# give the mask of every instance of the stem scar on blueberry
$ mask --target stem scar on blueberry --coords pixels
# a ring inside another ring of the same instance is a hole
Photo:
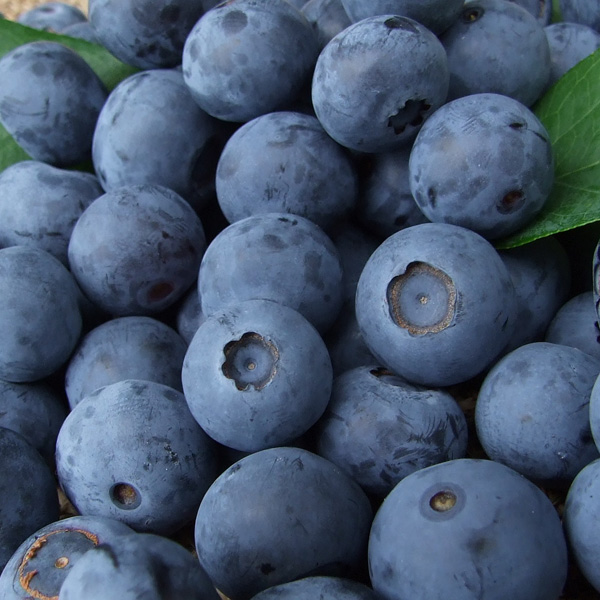
[[[508,214],[517,210],[523,205],[525,196],[522,190],[512,190],[505,194],[497,206],[497,210],[502,214]]]
[[[480,19],[483,15],[485,11],[482,7],[478,6],[472,6],[465,9],[462,14],[461,18],[462,18],[463,22],[468,23],[472,23]]]
[[[110,490],[110,496],[113,503],[119,508],[126,510],[131,510],[137,508],[141,502],[141,496],[134,486],[128,483],[121,482],[112,486]]]
[[[457,497],[452,491],[448,490],[443,490],[433,495],[430,499],[429,504],[432,509],[437,512],[446,512],[450,510],[455,506],[457,501]]]

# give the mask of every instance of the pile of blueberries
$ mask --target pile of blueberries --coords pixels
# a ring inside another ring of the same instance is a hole
[[[267,599],[384,600],[557,600],[574,591],[571,574],[576,570],[588,590],[600,591],[600,243],[577,244],[554,235],[508,251],[496,244],[540,215],[554,185],[555,157],[549,134],[531,108],[564,73],[600,47],[600,6],[588,0],[560,0],[563,21],[551,24],[551,3],[541,0],[180,0],[89,0],[89,17],[64,3],[48,3],[21,15],[20,24],[92,40],[138,71],[109,91],[83,58],[56,40],[25,43],[0,58],[0,122],[30,157],[0,172],[0,599],[172,600]],[[189,531],[193,552],[179,541]]]

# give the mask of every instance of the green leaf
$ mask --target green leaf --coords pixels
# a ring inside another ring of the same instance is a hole
[[[586,225],[600,220],[600,49],[570,70],[550,89],[534,107],[534,111],[549,133],[555,156],[555,180],[552,192],[541,213],[528,226],[495,244],[497,248],[509,248],[525,244],[538,239]]]

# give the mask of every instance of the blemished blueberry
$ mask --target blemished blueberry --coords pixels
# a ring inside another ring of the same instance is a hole
[[[377,600],[377,596],[372,589],[361,583],[346,578],[322,576],[303,577],[297,580],[272,587],[254,596],[251,600],[314,600],[318,598],[322,600]]]
[[[325,413],[315,427],[316,452],[337,465],[356,481],[367,493],[384,498],[399,481],[416,470],[448,460],[465,457],[467,448],[467,422],[463,411],[448,391],[440,389],[429,389],[414,385],[384,369],[372,365],[351,369],[335,379],[330,402]]]
[[[169,307],[185,293],[195,281],[206,244],[202,223],[190,204],[174,191],[159,185],[145,184],[124,186],[100,196],[85,210],[73,228],[68,249],[69,264],[72,272],[85,295],[95,304],[112,316],[146,315],[155,314]]]
[[[404,478],[386,498],[375,516],[369,539],[369,569],[374,590],[387,600],[436,600],[444,598],[467,600],[479,597],[488,600],[558,600],[567,577],[567,547],[558,513],[545,493],[519,473],[497,462],[478,459],[457,459],[422,469]]]
[[[178,307],[175,319],[175,327],[180,336],[183,338],[188,346],[193,336],[201,324],[206,318],[202,309],[202,305],[197,286],[192,286],[182,299]]]
[[[419,132],[410,153],[409,164],[409,177],[410,189],[421,211],[430,221],[449,223],[466,227],[489,239],[497,239],[513,233],[532,221],[542,211],[554,183],[554,154],[548,132],[542,123],[529,108],[517,100],[501,94],[481,93],[458,98],[447,103],[430,116]]]
[[[570,294],[571,278],[571,268],[567,252],[557,238],[553,236],[539,239],[526,245],[500,251],[499,253],[510,274],[515,289],[517,300],[517,310],[516,321],[512,336],[505,350],[507,352],[527,343],[543,340],[548,326],[558,310],[567,300]]]
[[[60,587],[66,576],[85,553],[100,544],[105,544],[134,533],[131,528],[117,520],[103,517],[74,516],[51,522],[33,533],[23,541],[10,558],[0,576],[0,596],[5,600],[23,600],[53,598],[58,598]]]
[[[71,409],[90,393],[103,386],[127,379],[138,379],[154,381],[182,391],[181,380],[181,369],[187,346],[185,342],[175,330],[166,324],[154,318],[146,316],[129,316],[109,320],[88,332],[80,341],[69,360],[65,373],[65,390]]]
[[[214,312],[199,326],[187,350],[181,374],[185,397],[193,416],[207,433],[220,444],[244,451],[255,451],[287,444],[307,431],[323,413],[329,401],[333,379],[331,361],[325,344],[315,328],[298,312],[288,307],[269,300],[248,300]]]
[[[63,32],[65,28],[71,25],[86,22],[87,18],[79,7],[64,2],[42,2],[40,4],[22,12],[18,16],[16,20],[20,24],[37,29],[59,33]]]
[[[398,15],[411,18],[420,23],[436,34],[440,34],[450,26],[460,15],[464,0],[374,0],[367,2],[360,0],[340,0],[352,22],[356,22],[366,18],[381,15]]]
[[[505,95],[520,101],[530,107],[545,91],[550,75],[551,66],[549,45],[543,27],[531,13],[517,3],[504,0],[479,0],[466,3],[459,19],[439,37],[447,53],[450,76],[448,100],[476,93],[495,93]]]
[[[343,6],[341,0],[309,0],[302,6],[301,11],[315,30],[318,40],[321,49],[336,35],[351,24],[351,22]]]
[[[99,115],[93,137],[92,154],[94,169],[105,190],[110,191],[126,185],[147,184],[162,185],[178,193],[197,210],[202,209],[214,194],[214,179],[217,161],[222,147],[220,127],[217,121],[200,109],[191,96],[180,72],[166,69],[154,69],[137,73],[120,82],[110,94]]]
[[[449,74],[446,53],[438,38],[427,28],[409,18],[391,15],[369,17],[346,28],[334,37],[322,50],[317,60],[312,81],[312,100],[316,116],[328,134],[340,144],[353,150],[370,153],[396,150],[412,142],[417,131],[428,116],[445,102],[448,90]]]
[[[83,555],[72,568],[61,585],[59,596],[62,600],[104,600],[108,598],[117,598],[125,600],[161,600],[169,598],[184,598],[188,600],[219,600],[219,595],[195,557],[177,542],[165,537],[147,533],[133,533],[107,543],[98,544]]]
[[[600,33],[591,27],[582,23],[564,22],[559,22],[547,25],[544,30],[549,43],[551,58],[551,73],[548,84],[552,85],[569,70],[600,47]]]
[[[365,266],[359,280],[356,298],[356,317],[366,344],[381,365],[414,383],[437,387],[463,382],[477,375],[490,365],[510,339],[516,312],[515,292],[509,273],[494,247],[484,238],[472,231],[458,226],[440,223],[426,223],[406,228],[387,238],[375,251]]]
[[[54,373],[67,361],[79,339],[82,328],[82,318],[79,306],[80,292],[71,273],[55,258],[46,251],[26,246],[13,246],[0,250],[0,379],[18,383],[38,381]]]
[[[317,38],[310,24],[298,8],[284,0],[234,0],[219,4],[203,15],[192,29],[185,42],[182,64],[184,79],[198,105],[208,113],[224,121],[243,122],[276,110],[294,101],[306,82],[310,79],[319,50]]]
[[[600,592],[600,532],[598,528],[600,521],[600,511],[597,498],[600,491],[600,459],[596,459],[587,465],[578,473],[568,490],[563,511],[563,523],[571,554],[581,572],[594,589]]]
[[[217,475],[216,445],[203,431],[192,416],[182,393],[157,382],[130,379],[102,387],[84,398],[67,416],[58,435],[56,450],[57,473],[60,485],[80,514],[115,518],[140,531],[169,535],[192,520],[202,497]]]
[[[38,529],[59,519],[59,504],[55,478],[52,471],[38,451],[21,434],[0,426],[0,532],[0,571],[4,568],[9,559],[23,541]]]
[[[542,26],[546,26],[550,24],[552,17],[552,0],[509,0],[523,7],[535,17]]]
[[[19,245],[34,246],[47,251],[68,267],[67,248],[74,225],[85,209],[90,203],[105,192],[96,177],[89,173],[55,167],[39,161],[26,160],[12,164],[0,173],[0,247]]]
[[[596,2],[588,0],[559,0],[559,5],[562,21],[567,22],[581,23],[591,27],[600,33],[600,5]]]
[[[230,304],[251,299],[270,299],[295,309],[305,317],[322,333],[328,329],[335,320],[341,308],[343,293],[343,271],[338,251],[331,240],[318,225],[303,217],[282,213],[266,213],[245,218],[226,227],[210,243],[202,259],[198,275],[198,287],[204,313],[208,316],[213,312]]]
[[[84,161],[90,157],[93,134],[97,117],[107,97],[107,90],[97,75],[80,55],[60,43],[45,41],[36,41],[21,45],[5,54],[0,60],[0,121],[13,138],[31,158],[61,167],[68,167]]]
[[[592,291],[587,291],[570,298],[557,310],[546,331],[544,341],[574,347],[600,360],[600,331]]]
[[[184,43],[191,29],[204,12],[204,2],[200,0],[126,0],[89,0],[89,19],[100,43],[123,62],[142,69],[152,69],[178,66],[181,62]]]
[[[600,368],[600,361],[575,348],[544,342],[535,342],[517,348],[498,361],[486,375],[479,392],[475,408],[475,422],[478,439],[487,456],[512,468],[540,485],[560,490],[568,487],[575,476],[584,466],[599,457],[590,426],[590,395]]]
[[[28,383],[13,383],[0,380],[0,427],[8,428],[22,435],[43,457],[53,471],[56,439],[61,426],[68,412],[67,406],[62,395],[47,381]]]
[[[367,540],[373,514],[368,498],[356,483],[329,461],[306,450],[292,447],[268,449],[253,453],[235,463],[220,475],[209,489],[200,504],[195,524],[195,542],[199,560],[216,587],[228,597],[245,600],[270,587],[310,575],[349,576],[365,558]]]
[[[314,116],[292,111],[279,111],[262,115],[242,125],[228,140],[219,159],[216,174],[216,191],[219,204],[227,220],[231,223],[256,214],[272,212],[291,213],[305,217],[325,229],[349,216],[356,203],[358,194],[357,177],[349,154],[328,135]]]

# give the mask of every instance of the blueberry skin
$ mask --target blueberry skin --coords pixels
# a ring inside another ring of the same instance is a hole
[[[446,101],[449,78],[446,52],[436,36],[422,25],[406,17],[384,15],[365,19],[346,28],[332,39],[320,53],[315,67],[312,85],[312,99],[316,116],[329,135],[340,144],[353,150],[370,153],[396,150],[410,143],[424,120]]]
[[[477,398],[475,413],[475,423],[478,438],[488,457],[509,466],[538,484],[555,489],[566,489],[579,471],[598,456],[590,428],[589,408],[591,391],[600,369],[600,361],[579,350],[566,346],[544,342],[536,342],[519,347],[499,360],[486,375]]]
[[[313,600],[317,598],[321,600],[378,600],[373,590],[358,582],[339,577],[313,576],[271,587],[254,596],[251,600]]]
[[[567,548],[559,516],[547,496],[535,485],[508,467],[494,461],[474,459],[457,459],[422,469],[403,479],[386,498],[375,516],[369,540],[369,567],[374,590],[387,600],[398,600],[411,597],[415,600],[466,600],[478,597],[493,600],[512,598],[516,600],[558,600],[567,577]]]
[[[357,177],[350,158],[346,151],[330,138],[315,117],[298,112],[281,111],[262,115],[243,125],[229,138],[219,159],[216,174],[216,191],[219,204],[227,220],[231,223],[256,214],[272,212],[291,213],[305,217],[325,229],[349,216],[356,203],[358,194]]]
[[[4,569],[5,565],[21,543],[35,531],[53,521],[58,520],[59,514],[59,506],[55,479],[48,465],[39,453],[24,437],[12,430],[0,426],[0,570]]]
[[[320,50],[336,35],[351,24],[351,22],[343,6],[341,0],[309,0],[301,6],[301,11],[315,30],[319,44]]]
[[[220,127],[216,120],[199,108],[191,96],[180,72],[166,69],[154,69],[135,74],[125,79],[111,92],[98,117],[92,144],[92,155],[95,171],[105,190],[110,191],[126,185],[153,184],[169,188],[181,195],[197,210],[202,209],[214,194],[214,178],[218,157],[222,148]]]
[[[206,316],[219,309],[233,303],[251,299],[270,299],[295,309],[305,317],[322,333],[328,329],[335,320],[341,308],[343,291],[342,286],[343,273],[339,254],[332,241],[316,224],[302,217],[283,213],[267,213],[249,217],[233,223],[220,232],[209,245],[203,257],[198,274],[198,289]]]
[[[559,0],[560,13],[563,21],[584,24],[600,32],[600,6],[595,2],[591,2],[587,0]]]
[[[250,452],[287,444],[307,431],[323,413],[329,401],[333,379],[331,362],[326,346],[315,328],[297,311],[269,300],[248,300],[215,312],[200,325],[187,350],[181,374],[185,396],[194,418],[211,437],[223,445]]]
[[[554,154],[547,130],[531,110],[517,100],[498,94],[482,93],[459,98],[444,105],[431,116],[420,130],[410,152],[409,165],[409,184],[417,205],[426,217],[432,221],[449,223],[466,227],[489,239],[497,239],[515,232],[531,221],[544,207],[554,182]]]
[[[345,10],[353,23],[377,15],[399,15],[410,18],[420,23],[436,34],[440,34],[458,19],[465,0],[375,0],[367,3],[361,0],[341,0]]]
[[[0,173],[0,247],[23,245],[37,247],[47,251],[68,267],[67,249],[72,230],[77,220],[92,201],[105,192],[96,177],[89,173],[59,168],[39,161],[25,160],[11,165]]]
[[[96,35],[90,22],[86,20],[82,22],[74,23],[64,28],[61,32],[61,34],[80,39],[82,39],[91,43],[100,44],[100,43]]]
[[[414,383],[435,387],[451,385],[468,380],[484,370],[496,357],[510,339],[516,308],[515,292],[509,273],[494,247],[481,236],[465,228],[441,223],[426,223],[404,229],[386,239],[371,256],[359,279],[356,298],[356,317],[366,344],[381,365]]]
[[[330,402],[325,413],[315,428],[316,452],[337,465],[355,479],[368,494],[385,497],[399,481],[416,470],[451,459],[464,458],[467,448],[467,423],[462,409],[448,392],[440,389],[429,389],[414,385],[386,370],[372,365],[349,370],[335,379]]]
[[[209,489],[199,507],[195,525],[196,548],[199,560],[216,587],[228,597],[245,600],[270,587],[310,575],[348,576],[363,561],[372,515],[370,503],[361,488],[330,462],[308,451],[291,447],[268,449],[251,454],[235,463],[220,475]]]
[[[0,250],[0,380],[21,383],[37,381],[54,373],[67,361],[79,339],[82,327],[82,319],[79,307],[80,292],[70,272],[56,259],[44,250],[22,246],[14,246]]]
[[[157,382],[129,379],[103,387],[88,395],[69,413],[58,435],[56,450],[57,473],[60,485],[80,514],[115,518],[140,531],[169,535],[192,520],[202,497],[217,475],[215,445],[193,418],[182,393]]]
[[[183,48],[187,36],[198,19],[202,16],[204,9],[203,0],[171,0],[167,2],[151,0],[90,0],[88,12],[91,24],[100,43],[123,62],[141,69],[151,69],[173,67],[181,64]]]
[[[552,4],[551,0],[509,0],[524,8],[533,15],[542,26],[547,26],[550,24],[552,16]]]
[[[57,598],[60,587],[66,576],[87,551],[97,546],[134,533],[127,525],[116,520],[103,517],[75,516],[51,522],[38,530],[23,541],[13,554],[0,575],[0,596],[5,600],[31,600],[31,598]]]
[[[106,312],[114,316],[145,315],[155,314],[170,306],[183,295],[195,281],[206,244],[202,223],[192,207],[177,193],[167,188],[151,184],[124,186],[100,196],[82,213],[73,230],[68,249],[68,256],[71,270],[85,295]]]
[[[600,321],[600,240],[594,249],[592,260],[592,290],[598,321]]]
[[[589,401],[589,417],[591,432],[592,435],[597,448],[600,452],[600,378],[600,374],[593,383],[590,394]]]
[[[199,19],[187,38],[184,46],[182,63],[184,79],[198,105],[208,113],[224,121],[245,122],[263,114],[274,111],[293,101],[310,78],[319,49],[317,39],[309,23],[299,9],[284,0],[234,0],[216,6]]]
[[[26,153],[34,159],[61,167],[71,166],[89,159],[96,120],[107,97],[107,91],[103,83],[87,63],[74,51],[56,42],[37,41],[24,44],[5,54],[0,60],[0,122]]]
[[[37,29],[59,33],[69,26],[75,24],[82,23],[87,21],[86,15],[77,7],[63,2],[44,2],[39,5],[20,13],[16,20],[20,24]]]
[[[520,101],[530,107],[545,91],[550,75],[551,65],[549,45],[542,26],[530,12],[518,4],[504,0],[478,0],[465,3],[461,17],[441,35],[440,39],[447,53],[450,76],[448,100],[477,93],[495,93],[505,95]]]
[[[187,348],[187,344],[175,330],[159,320],[145,316],[130,316],[112,319],[94,328],[81,339],[69,361],[65,373],[65,391],[72,410],[85,396],[103,386],[127,379],[141,379],[161,383],[182,392],[181,377],[181,369]]]
[[[566,22],[560,22],[548,25],[544,29],[549,44],[551,56],[551,73],[548,85],[552,85],[569,70],[600,47],[600,33],[591,27],[580,23]]]
[[[198,328],[204,321],[206,317],[202,309],[202,305],[197,286],[192,286],[184,296],[177,310],[175,327],[180,336],[183,338],[188,346]]]
[[[563,513],[564,528],[572,557],[588,582],[593,586],[596,591],[600,591],[600,571],[598,567],[600,558],[600,538],[598,528],[600,521],[600,512],[598,506],[597,498],[600,491],[600,459],[596,459],[584,467],[577,475],[569,488],[566,498]]]

